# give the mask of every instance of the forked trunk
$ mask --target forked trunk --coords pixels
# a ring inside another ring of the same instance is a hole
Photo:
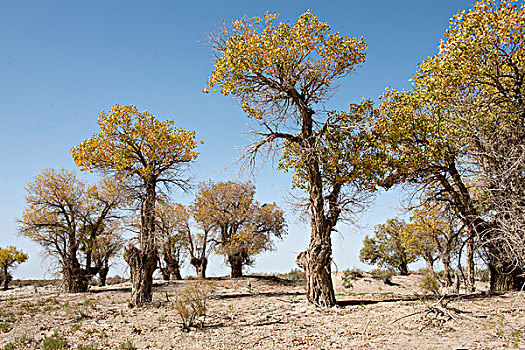
[[[155,249],[149,252],[151,253],[144,253],[132,244],[130,244],[125,248],[124,259],[130,267],[132,287],[130,306],[134,307],[139,306],[152,301],[152,290],[153,274],[157,266],[157,258]]]
[[[204,258],[191,258],[190,263],[191,265],[195,267],[197,276],[197,278],[201,279],[205,279],[206,277],[207,258],[203,257]]]

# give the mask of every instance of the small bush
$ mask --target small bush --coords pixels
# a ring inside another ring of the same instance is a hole
[[[440,293],[440,283],[436,275],[431,272],[428,272],[421,277],[421,281],[419,286],[422,291],[426,294],[433,293],[431,294],[439,295]]]
[[[360,270],[355,268],[351,270],[347,269],[348,270],[343,271],[343,275],[341,277],[342,283],[345,288],[349,288],[353,287],[352,282],[353,281],[363,277],[363,272]]]
[[[393,285],[392,278],[394,275],[394,271],[392,270],[375,269],[370,272],[373,278],[380,279],[386,284],[389,285]]]
[[[188,284],[178,296],[175,306],[181,318],[181,326],[184,330],[188,330],[195,325],[198,320],[200,321],[200,326],[202,327],[204,323],[204,317],[206,316],[207,306],[207,302],[212,291],[212,286],[210,283],[201,282],[197,283]]]
[[[118,275],[110,277],[109,276],[106,280],[106,285],[111,285],[120,284],[125,282],[128,281],[128,280]]]
[[[119,349],[122,350],[135,350],[137,349],[131,341],[127,340],[126,342],[120,344]]]
[[[288,273],[285,273],[280,275],[283,279],[287,279],[292,281],[296,283],[305,284],[306,284],[306,278],[304,270],[296,268],[292,268]]]

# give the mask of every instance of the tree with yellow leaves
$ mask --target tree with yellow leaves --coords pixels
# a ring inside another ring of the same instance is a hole
[[[307,299],[314,305],[331,307],[335,305],[335,297],[331,277],[331,264],[332,258],[331,235],[339,217],[339,185],[328,193],[321,168],[322,151],[319,147],[333,119],[326,116],[322,105],[331,95],[336,86],[336,81],[352,73],[365,59],[366,44],[363,39],[342,36],[337,33],[330,33],[329,25],[320,21],[313,12],[307,11],[293,23],[288,22],[276,23],[277,14],[267,13],[262,17],[244,18],[235,21],[231,27],[220,30],[211,39],[217,57],[212,74],[204,91],[215,91],[216,85],[224,95],[231,95],[240,102],[242,109],[255,125],[253,132],[258,140],[249,146],[244,155],[245,165],[254,165],[258,155],[267,156],[282,147],[285,141],[299,157],[305,176],[305,188],[308,193],[308,206],[311,216],[311,235],[309,249],[299,255],[298,262],[305,270],[307,278]]]
[[[115,105],[109,113],[101,112],[98,117],[98,123],[101,131],[72,149],[71,152],[76,164],[83,170],[97,170],[104,174],[120,175],[135,186],[136,194],[140,201],[140,222],[139,249],[130,243],[125,249],[124,258],[131,268],[132,288],[131,305],[137,306],[152,300],[152,276],[157,267],[158,255],[155,240],[155,208],[158,185],[186,187],[186,182],[183,176],[184,167],[197,157],[198,153],[194,150],[197,144],[194,132],[175,127],[173,120],[159,121],[149,112],[139,112],[136,107],[131,105],[123,106]]]
[[[525,260],[524,239],[525,153],[525,68],[523,64],[525,55],[525,4],[512,0],[479,0],[467,11],[460,11],[450,20],[451,24],[439,46],[439,52],[419,65],[410,91],[389,90],[384,96],[384,102],[381,107],[383,117],[375,124],[375,131],[391,154],[390,164],[392,168],[391,182],[403,182],[415,184],[419,193],[433,193],[435,199],[445,201],[465,225],[468,234],[467,245],[472,248],[474,239],[480,242],[491,274],[491,290],[520,289],[524,282]]]
[[[46,169],[27,185],[26,201],[27,205],[19,222],[19,232],[43,247],[46,253],[58,262],[64,281],[65,288],[69,292],[83,292],[87,290],[89,278],[100,272],[102,267],[101,260],[96,259],[97,264],[92,264],[92,256],[100,249],[99,236],[111,233],[106,230],[118,219],[115,214],[127,200],[118,182],[113,180],[105,180],[89,188],[85,183],[77,178],[75,172],[63,170]],[[114,256],[114,251],[106,260]]]
[[[282,210],[274,203],[261,205],[254,199],[255,193],[255,186],[250,182],[237,182],[229,181],[215,183],[211,182],[201,183],[193,205],[195,221],[207,224],[216,232],[215,243],[215,252],[224,256],[231,270],[231,277],[235,278],[243,276],[243,267],[252,264],[255,255],[273,248],[272,236],[280,238],[286,233],[286,224]]]
[[[8,246],[5,248],[0,248],[0,270],[2,282],[2,286],[3,290],[8,290],[8,285],[12,278],[11,273],[10,275],[9,270],[19,264],[24,262],[28,259],[28,255],[20,250],[13,246]]]

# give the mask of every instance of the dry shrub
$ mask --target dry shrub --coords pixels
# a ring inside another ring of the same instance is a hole
[[[341,276],[342,284],[345,288],[349,288],[353,287],[352,281],[354,281],[364,276],[362,271],[360,269],[354,268],[352,270],[346,269],[348,270],[343,271],[343,275]]]
[[[175,306],[180,316],[182,329],[188,331],[191,327],[195,327],[199,323],[200,327],[203,327],[207,309],[207,302],[213,290],[212,284],[208,282],[199,282],[193,283],[187,285],[178,296]]]

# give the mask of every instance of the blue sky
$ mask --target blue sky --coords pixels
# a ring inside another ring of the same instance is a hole
[[[239,148],[246,143],[247,120],[236,103],[227,97],[200,93],[212,69],[213,59],[211,50],[205,43],[208,33],[224,20],[228,23],[238,17],[259,15],[268,10],[280,13],[280,20],[292,20],[310,8],[335,31],[347,36],[364,36],[369,47],[366,62],[355,74],[340,81],[341,86],[326,108],[343,110],[363,97],[375,99],[388,87],[407,88],[418,63],[436,52],[439,40],[448,26],[448,20],[459,9],[468,9],[472,2],[460,0],[428,1],[257,1],[14,1],[0,1],[0,149],[4,150],[0,160],[0,246],[15,245],[29,253],[31,259],[15,270],[15,278],[33,278],[50,277],[37,245],[16,235],[16,220],[24,211],[24,186],[44,168],[76,169],[68,150],[97,131],[96,118],[100,111],[108,110],[115,104],[134,104],[141,110],[148,110],[161,120],[175,119],[177,125],[197,132],[197,137],[206,143],[199,148],[201,155],[191,171],[196,181],[242,179],[235,168],[224,171],[239,155]],[[342,226],[334,237],[335,263],[339,269],[361,265],[358,260],[358,251],[363,237],[375,225],[396,214],[400,192],[394,191],[379,196],[373,208],[362,217],[359,227]],[[277,252],[261,254],[251,272],[289,271],[294,266],[295,256],[308,245],[309,225],[301,224],[288,210],[289,234],[277,247]],[[290,177],[270,165],[259,169],[255,181],[258,201],[282,203],[290,188]],[[219,258],[214,258],[209,267],[210,274],[225,274],[228,270]],[[191,200],[191,194],[174,193],[174,199],[183,203]],[[123,264],[112,273],[122,273]]]

